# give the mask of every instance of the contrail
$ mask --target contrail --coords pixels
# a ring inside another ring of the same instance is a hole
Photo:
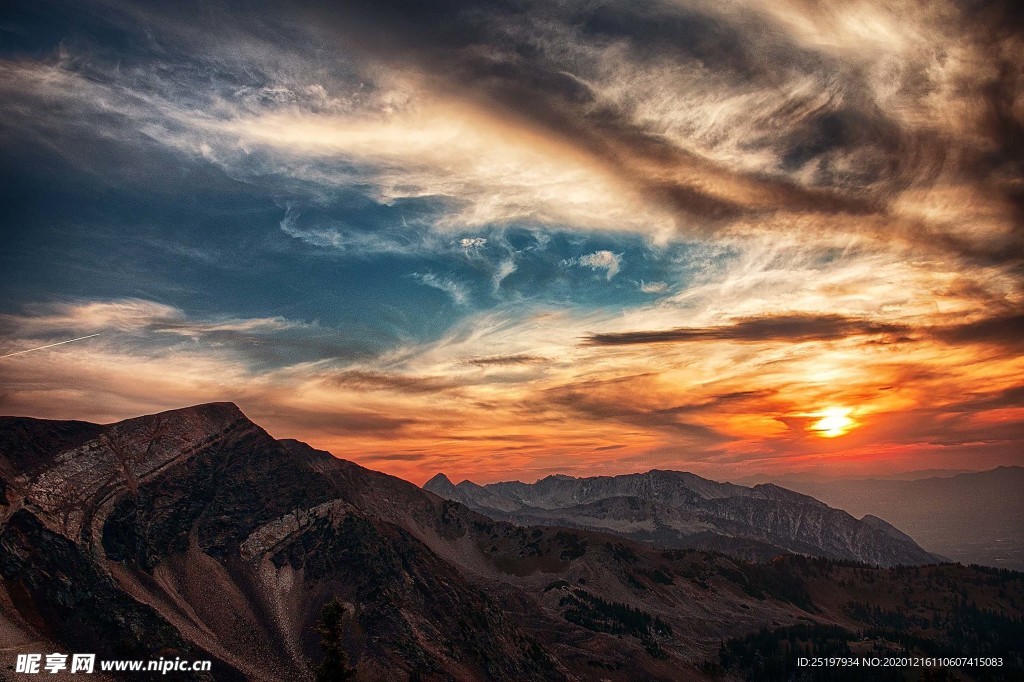
[[[30,349],[15,352],[0,356],[1,359],[18,355],[44,349],[77,341],[101,335],[98,333],[89,335],[68,340],[50,344]]]

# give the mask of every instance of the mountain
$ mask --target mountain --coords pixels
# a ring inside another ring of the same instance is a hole
[[[962,469],[927,469],[920,470],[868,475],[867,474],[838,476],[815,472],[758,473],[738,478],[731,482],[746,485],[753,485],[763,483],[772,483],[792,489],[796,483],[815,483],[871,479],[880,480],[915,480],[927,478],[950,477],[964,473],[974,473],[976,470]]]
[[[210,673],[178,673],[167,678],[203,680],[313,680],[322,662],[350,670],[358,680],[663,680],[765,677],[758,632],[798,644],[785,651],[903,651],[1004,656],[1008,666],[1021,664],[1024,574],[948,565],[889,569],[789,555],[767,563],[750,563],[707,551],[655,549],[604,533],[548,527],[523,527],[497,521],[396,478],[366,469],[294,440],[275,440],[231,403],[215,403],[103,425],[18,418],[0,419],[0,641],[7,671],[18,653],[95,652],[99,659],[210,659]],[[785,495],[770,487],[758,494],[767,498]]]
[[[886,566],[933,563],[942,560],[919,547],[910,537],[880,519],[858,521],[848,513],[830,507],[813,498],[769,483],[749,487],[712,481],[690,473],[654,470],[641,474],[578,478],[562,475],[549,476],[533,484],[505,482],[481,486],[466,480],[454,486],[442,473],[427,482],[423,488],[448,499],[456,500],[487,516],[523,525],[554,525],[608,532],[661,548],[697,548],[714,549],[749,559],[769,559],[784,552],[853,560]]]
[[[789,481],[787,486],[855,515],[871,514],[884,519],[905,531],[929,550],[961,562],[1024,570],[1024,468],[1003,466],[989,471],[937,476],[908,481],[871,479],[863,480]]]
[[[293,441],[275,441],[231,404],[213,404],[131,420],[89,432],[71,424],[20,420],[6,440],[2,466],[7,499],[0,538],[0,572],[4,579],[7,628],[19,631],[21,641],[50,640],[74,650],[124,658],[147,657],[169,649],[188,657],[217,659],[220,679],[304,679],[310,676],[308,659],[317,653],[314,629],[320,606],[330,597],[340,598],[351,616],[344,635],[359,652],[360,666],[369,677],[381,677],[398,668],[446,670],[457,676],[544,678],[553,672],[551,661],[488,597],[404,527],[441,537],[454,531],[443,523],[441,502],[396,479],[362,469]]]

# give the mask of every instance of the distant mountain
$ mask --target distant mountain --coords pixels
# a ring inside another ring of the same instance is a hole
[[[836,482],[840,480],[916,480],[930,478],[952,477],[964,473],[975,473],[977,470],[963,469],[925,469],[884,474],[839,476],[814,472],[791,472],[779,474],[759,473],[735,479],[733,482],[744,485],[753,485],[761,483],[773,483],[786,487],[792,488],[791,483],[828,482]]]
[[[906,481],[878,480],[787,481],[786,486],[812,496],[856,516],[871,514],[884,519],[905,531],[927,549],[957,561],[1024,570],[1024,468],[1003,466],[992,470]]]
[[[456,500],[489,517],[525,525],[555,525],[609,532],[664,549],[697,547],[717,550],[750,559],[767,559],[785,552],[859,561],[886,566],[933,563],[941,560],[918,546],[910,537],[882,521],[864,522],[807,496],[768,483],[749,487],[713,481],[685,472],[655,470],[642,474],[581,478],[562,475],[549,476],[533,484],[505,482],[481,486],[466,480],[454,486],[442,473],[427,482],[424,488],[446,498]]]
[[[0,679],[5,679],[17,653],[92,652],[105,659],[211,659],[212,672],[168,675],[177,680],[313,680],[322,661],[354,673],[356,680],[664,680],[765,678],[763,652],[783,641],[786,652],[901,652],[932,655],[978,654],[1004,657],[1009,670],[1020,670],[1024,637],[1024,575],[951,565],[889,569],[789,555],[768,563],[751,563],[700,550],[656,550],[607,533],[546,527],[521,527],[488,518],[399,479],[366,469],[293,440],[275,440],[229,403],[216,403],[103,425],[18,418],[0,418]],[[680,496],[711,500],[719,484],[694,480]],[[790,499],[793,494],[767,486],[750,500]],[[617,513],[625,514],[632,503],[604,498]],[[873,531],[899,539],[898,532],[877,521]],[[557,500],[563,480],[544,493]],[[797,669],[786,658],[771,661]]]

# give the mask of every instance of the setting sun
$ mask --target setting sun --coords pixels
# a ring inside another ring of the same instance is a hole
[[[848,416],[853,411],[849,408],[837,407],[830,407],[814,415],[822,417],[810,427],[821,436],[831,438],[844,435],[856,426],[856,422]]]

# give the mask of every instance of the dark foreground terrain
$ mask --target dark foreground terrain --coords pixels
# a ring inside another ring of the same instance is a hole
[[[759,564],[695,549],[660,549],[591,530],[522,526],[496,521],[395,478],[332,457],[296,441],[276,441],[228,402],[146,416],[107,426],[17,418],[0,419],[0,678],[19,679],[11,669],[17,652],[95,652],[102,658],[212,658],[213,673],[166,679],[311,680],[324,663],[364,680],[895,679],[1020,679],[1024,634],[1024,574],[951,564],[879,568],[859,563],[787,554]],[[1003,668],[893,672],[796,669],[795,657],[849,653],[1002,657]]]

